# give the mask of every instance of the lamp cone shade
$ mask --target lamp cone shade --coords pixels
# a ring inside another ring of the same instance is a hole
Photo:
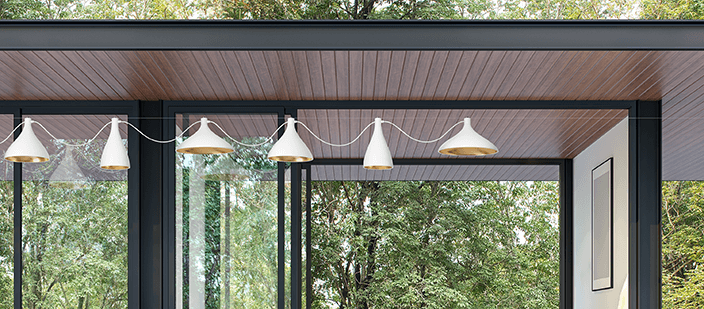
[[[221,154],[233,152],[234,148],[226,141],[211,131],[208,125],[208,121],[205,117],[200,119],[200,127],[198,131],[183,142],[176,148],[177,152],[192,154]]]
[[[49,155],[46,149],[38,139],[33,131],[31,118],[25,118],[21,133],[13,143],[8,148],[5,154],[5,159],[12,162],[31,163],[45,162],[49,160]]]
[[[284,162],[308,162],[313,160],[313,155],[297,133],[295,129],[295,118],[288,118],[285,131],[281,137],[273,146],[268,154],[268,158],[275,161]]]
[[[111,130],[102,153],[100,167],[104,169],[113,170],[119,170],[128,169],[131,167],[127,151],[123,143],[118,124],[119,118],[112,118],[111,123]]]
[[[494,144],[479,134],[472,128],[470,118],[464,118],[464,125],[461,131],[454,136],[443,143],[438,150],[440,154],[453,155],[470,155],[477,156],[497,153],[498,149]]]
[[[73,154],[72,147],[68,146],[63,159],[57,168],[52,174],[49,179],[49,186],[57,188],[72,189],[82,189],[88,187],[87,179],[75,161]]]
[[[363,165],[364,169],[379,170],[393,169],[393,160],[382,130],[381,123],[381,118],[376,118],[374,124],[374,130],[363,161]]]

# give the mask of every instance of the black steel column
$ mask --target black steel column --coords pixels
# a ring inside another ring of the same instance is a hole
[[[629,262],[629,308],[634,309],[661,309],[661,166],[661,101],[639,101],[629,112]]]
[[[140,289],[140,304],[142,308],[162,308],[162,226],[162,188],[163,184],[162,173],[162,145],[148,141],[140,136],[139,141],[140,151],[138,156],[131,156],[139,161],[140,165],[139,175],[141,185],[139,197],[140,241],[138,245],[141,253],[138,266],[140,270],[139,285],[135,287]],[[162,139],[162,105],[160,101],[150,101],[148,102],[140,102],[140,115],[139,128],[147,135],[153,138]],[[130,259],[130,271],[135,264]],[[130,294],[135,286],[130,285]],[[130,301],[130,309],[134,304]],[[130,242],[130,248],[134,245]]]
[[[14,217],[14,230],[13,232],[14,238],[14,309],[22,309],[22,163],[13,163],[13,181]],[[22,117],[21,113],[18,109],[14,115],[14,128],[22,122]],[[20,134],[20,130],[15,132],[14,138],[16,139]]]
[[[311,231],[312,225],[311,221],[312,217],[311,211],[312,211],[311,203],[312,197],[312,191],[311,168],[312,168],[309,164],[306,169],[306,241],[306,309],[310,309],[312,304],[312,259],[311,236]]]
[[[301,231],[302,227],[302,209],[301,205],[302,197],[302,181],[301,164],[295,163],[291,165],[291,299],[291,309],[301,309],[302,305],[302,272],[301,268],[302,264],[302,235]]]
[[[570,309],[574,307],[574,291],[573,287],[574,281],[573,271],[574,265],[574,247],[573,243],[574,217],[574,205],[573,194],[574,184],[573,163],[571,159],[566,159],[560,166],[559,176],[560,208],[560,309]]]

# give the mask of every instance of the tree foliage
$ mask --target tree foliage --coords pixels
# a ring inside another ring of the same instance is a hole
[[[670,309],[685,309],[704,308],[704,182],[681,181],[669,181],[663,183],[662,222],[662,252],[663,308]]]
[[[315,182],[313,188],[312,227],[312,264],[315,308],[556,308],[559,302],[559,241],[557,224],[558,206],[556,183],[546,182],[529,183],[523,182]]]

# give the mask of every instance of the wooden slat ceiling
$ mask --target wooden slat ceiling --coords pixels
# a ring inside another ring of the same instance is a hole
[[[472,118],[472,125],[475,130],[491,141],[499,148],[499,152],[485,158],[573,158],[628,115],[626,110],[467,110],[412,110],[320,110],[298,110],[299,120],[307,124],[314,133],[326,141],[339,144],[351,141],[376,117],[395,123],[413,137],[425,140],[436,139],[458,122],[467,117]],[[394,158],[418,158],[451,159],[460,157],[442,155],[437,152],[439,145],[460,130],[461,126],[455,127],[448,136],[435,143],[425,144],[412,141],[390,125],[382,124],[384,135]],[[317,158],[333,159],[338,158],[363,158],[374,128],[370,128],[362,136],[359,141],[348,147],[332,147],[324,144],[315,139],[306,131],[299,129],[300,135]]]
[[[340,165],[334,166],[312,165],[311,170],[311,178],[315,181],[341,180],[372,181],[418,180],[429,181],[473,181],[494,180],[517,181],[555,181],[559,179],[559,166],[551,166],[507,165],[502,166],[480,165],[397,165],[390,171],[379,171],[367,170],[357,165]]]
[[[700,104],[704,90],[704,51],[0,51],[0,100],[430,100],[663,100],[663,179],[704,179],[704,125],[701,120],[704,115],[704,105]]]

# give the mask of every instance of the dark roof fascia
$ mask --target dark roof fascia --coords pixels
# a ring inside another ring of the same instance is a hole
[[[171,20],[110,20],[70,20],[50,21],[0,20],[0,50],[704,50],[704,21],[605,20],[571,21],[486,20],[456,21],[297,21]]]

